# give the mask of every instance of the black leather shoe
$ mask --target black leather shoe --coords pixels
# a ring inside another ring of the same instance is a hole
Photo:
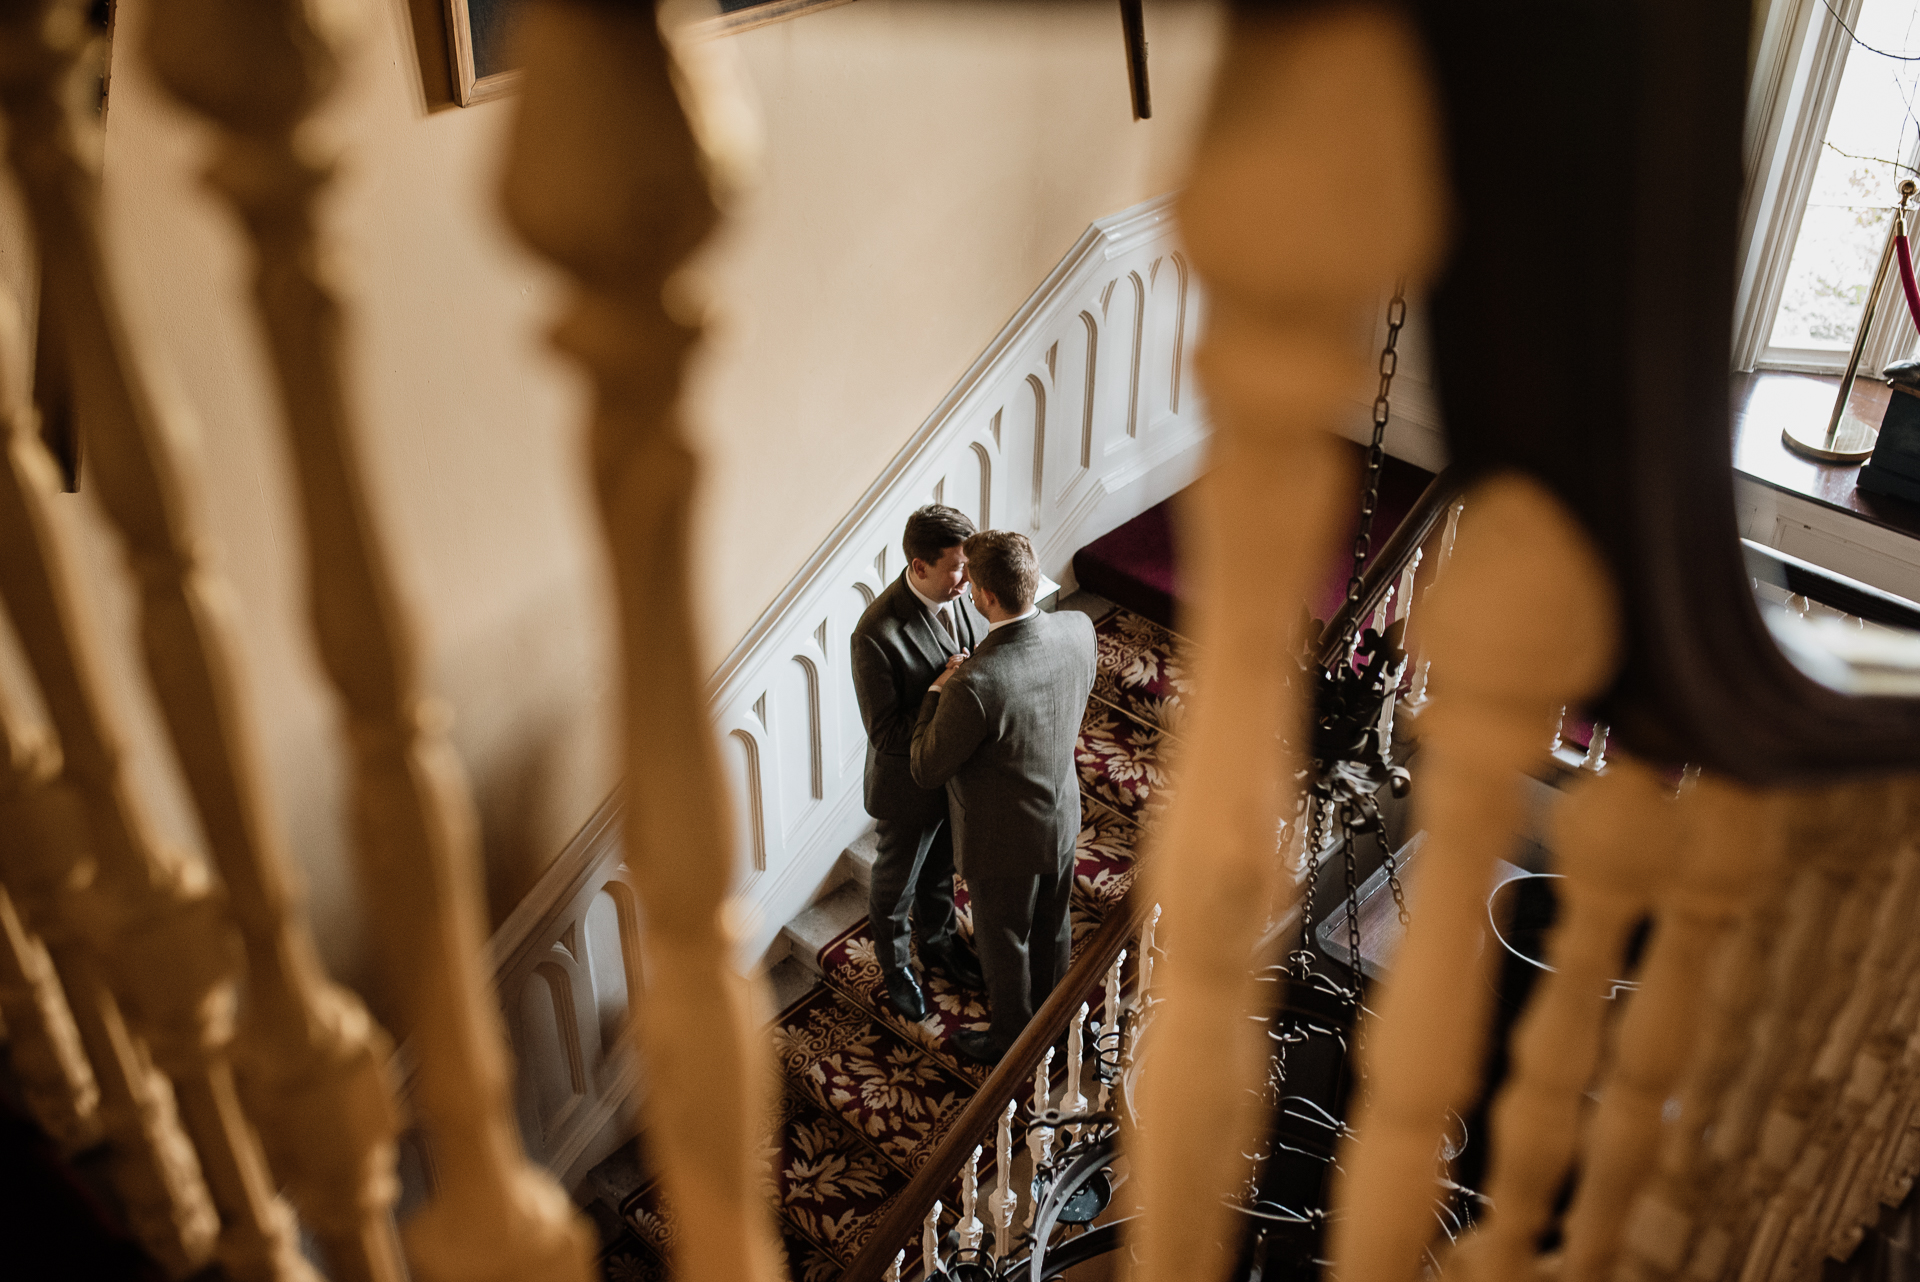
[[[883,968],[883,981],[889,1003],[894,1010],[907,1019],[918,1022],[926,1018],[926,1007],[923,992],[911,969],[888,968]]]
[[[958,986],[973,991],[984,991],[985,985],[984,976],[975,957],[965,944],[956,939],[944,948],[922,948],[921,955],[923,963],[931,970],[937,970]]]
[[[956,1034],[954,1042],[961,1055],[968,1059],[989,1066],[997,1065],[1005,1052],[996,1046],[989,1033],[981,1032],[961,1031]]]

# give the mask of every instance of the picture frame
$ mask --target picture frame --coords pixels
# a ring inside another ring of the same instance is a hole
[[[449,50],[454,96],[460,106],[470,106],[512,93],[519,80],[519,71],[512,64],[510,33],[515,14],[524,0],[445,0],[449,32]],[[688,34],[699,40],[739,33],[797,17],[806,13],[847,4],[854,0],[720,0],[722,12],[690,24]]]

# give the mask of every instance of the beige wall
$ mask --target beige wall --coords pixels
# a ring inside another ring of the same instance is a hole
[[[706,621],[712,659],[719,661],[1091,221],[1175,187],[1205,97],[1219,33],[1219,10],[1206,4],[1148,4],[1154,118],[1133,122],[1117,7],[1107,0],[1064,4],[861,1],[732,37],[758,99],[766,136],[764,179],[721,246],[717,270],[733,319],[710,345],[711,362],[694,394],[713,466],[703,532],[712,579]]]
[[[691,416],[710,456],[700,537],[706,656],[717,664],[1090,221],[1173,186],[1204,95],[1220,25],[1212,5],[1150,3],[1155,120],[1131,121],[1118,23],[1112,6],[861,2],[728,38],[758,96],[765,136],[764,176],[713,253],[727,318],[698,371]],[[419,612],[433,686],[449,700],[482,811],[493,913],[503,917],[613,784],[604,719],[609,683],[602,573],[576,457],[582,390],[540,337],[562,298],[560,283],[515,245],[495,212],[492,186],[513,102],[430,111],[418,0],[369,0],[365,31],[326,123],[347,156],[325,218],[352,313],[353,392],[380,514]],[[120,0],[105,166],[106,225],[140,332],[197,424],[208,519],[243,601],[249,671],[276,789],[312,889],[316,922],[337,971],[365,978],[341,819],[341,770],[332,705],[306,638],[299,534],[260,346],[245,306],[246,269],[227,218],[197,183],[205,137],[159,95],[137,58],[146,0]],[[158,768],[150,788],[182,839],[194,835]],[[103,570],[103,599],[125,628],[124,606]]]

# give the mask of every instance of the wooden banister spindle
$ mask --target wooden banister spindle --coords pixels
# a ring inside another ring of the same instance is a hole
[[[1493,1210],[1455,1251],[1451,1266],[1468,1278],[1494,1280],[1522,1276],[1532,1267],[1536,1244],[1552,1213],[1554,1198],[1574,1162],[1587,1092],[1598,1068],[1610,983],[1621,973],[1627,937],[1674,865],[1681,837],[1658,775],[1635,759],[1621,755],[1605,775],[1584,779],[1557,808],[1551,844],[1559,872],[1557,912],[1547,948],[1550,971],[1539,979],[1510,1039],[1511,1070],[1493,1104],[1490,1125],[1491,1154],[1486,1192]]]
[[[1710,1140],[1718,1134],[1732,1091],[1751,1054],[1756,1016],[1767,1004],[1769,993],[1768,961],[1778,943],[1791,887],[1795,884],[1794,868],[1787,857],[1786,816],[1789,800],[1783,793],[1771,792],[1753,795],[1727,839],[1744,839],[1743,866],[1748,898],[1746,910],[1731,933],[1723,937],[1703,971],[1703,1003],[1696,1051],[1681,1077],[1678,1118],[1664,1130],[1651,1180],[1634,1199],[1621,1238],[1615,1275],[1624,1282],[1665,1282],[1686,1272],[1691,1260],[1702,1264],[1708,1277],[1718,1278],[1730,1242],[1709,1232],[1723,1188],[1738,1178],[1738,1168],[1716,1151]]]
[[[554,334],[558,345],[581,362],[594,390],[588,459],[616,587],[621,664],[625,782],[624,854],[648,925],[633,1030],[649,1086],[642,1109],[650,1155],[683,1227],[672,1263],[680,1282],[767,1282],[776,1258],[765,1195],[759,1129],[771,1073],[758,993],[734,965],[738,922],[727,901],[736,874],[737,828],[704,693],[706,670],[693,621],[690,527],[699,466],[677,412],[683,366],[698,335],[700,300],[684,265],[718,220],[712,181],[740,174],[746,159],[716,82],[684,63],[677,81],[650,4],[538,0],[526,6],[518,30],[524,78],[505,183],[508,217],[525,239],[572,276],[577,290]]]
[[[921,1240],[922,1279],[933,1279],[941,1270],[939,1251],[940,1239],[940,1220],[943,1207],[937,1198],[931,1205],[922,1225]]]
[[[1852,969],[1831,966],[1841,931],[1864,932],[1866,899],[1860,892],[1859,851],[1849,836],[1849,820],[1859,790],[1845,787],[1800,793],[1788,806],[1788,847],[1798,869],[1781,928],[1767,953],[1768,994],[1753,1025],[1752,1048],[1730,1090],[1711,1139],[1713,1157],[1727,1170],[1740,1172],[1737,1187],[1723,1181],[1688,1273],[1710,1277],[1725,1267],[1739,1268],[1756,1253],[1769,1256],[1785,1223],[1779,1214],[1767,1215],[1767,1206],[1793,1155],[1769,1149],[1767,1122],[1777,1103],[1797,1094],[1848,984]]]
[[[1010,1259],[1012,1247],[1012,1227],[1017,1213],[1019,1198],[1012,1179],[1013,1149],[1012,1127],[1018,1103],[1010,1099],[996,1127],[995,1146],[995,1186],[987,1201],[994,1228],[994,1255],[1001,1260]]]
[[[75,1153],[100,1139],[98,1107],[99,1092],[63,988],[45,944],[24,925],[4,887],[0,885],[0,1017],[4,1018],[9,1061],[30,1114],[63,1150]]]
[[[1055,1050],[1049,1045],[1035,1070],[1026,1139],[1030,1169],[1036,1179],[1052,1155],[1053,1128],[1036,1124],[1038,1116],[1050,1108],[1050,1072]],[[1030,1197],[1026,1201],[1025,1227],[1031,1229],[1038,1211],[1037,1201]]]
[[[1816,1220],[1823,1186],[1841,1139],[1825,1122],[1844,1123],[1836,1113],[1842,1074],[1850,1070],[1870,1013],[1884,1009],[1883,985],[1894,951],[1911,937],[1916,880],[1905,872],[1899,835],[1905,819],[1905,795],[1893,784],[1877,783],[1835,789],[1828,810],[1832,862],[1846,865],[1851,883],[1823,954],[1827,974],[1815,1003],[1805,1013],[1791,1070],[1780,1082],[1762,1128],[1752,1183],[1768,1195],[1743,1273],[1761,1281],[1782,1272],[1796,1274]]]
[[[147,385],[107,276],[92,188],[53,113],[51,85],[43,82],[8,100],[36,125],[33,159],[20,162],[28,201],[40,237],[46,290],[74,369],[75,397],[92,446],[90,466],[104,509],[127,540],[140,591],[141,633],[151,681],[241,935],[247,963],[246,1048],[252,1092],[293,1188],[303,1192],[338,1275],[383,1280],[399,1277],[387,1210],[393,1191],[393,1111],[383,1069],[389,1047],[356,998],[326,981],[297,904],[283,835],[266,802],[251,702],[234,661],[233,597],[211,562],[175,426]],[[231,1237],[232,1267],[261,1276],[306,1276],[291,1224],[222,1066],[217,1061],[196,1131],[216,1124],[226,1136],[202,1154]]]
[[[1240,8],[1179,210],[1183,235],[1210,300],[1209,329],[1195,363],[1208,388],[1214,428],[1204,500],[1182,508],[1182,577],[1195,591],[1185,626],[1194,643],[1191,696],[1181,744],[1170,763],[1172,801],[1149,845],[1148,872],[1172,942],[1161,970],[1131,1159],[1144,1215],[1134,1244],[1138,1279],[1211,1282],[1227,1269],[1228,1197],[1242,1182],[1258,1119],[1249,1101],[1267,1071],[1251,962],[1259,940],[1294,889],[1272,846],[1281,819],[1294,813],[1294,753],[1275,742],[1301,743],[1304,712],[1286,678],[1288,648],[1311,578],[1336,550],[1339,520],[1354,494],[1351,468],[1331,434],[1369,383],[1377,355],[1352,342],[1397,277],[1420,283],[1438,251],[1441,186],[1429,93],[1415,33],[1398,14],[1371,6],[1321,6],[1279,14]]]
[[[0,1017],[4,1017],[10,1061],[29,1111],[63,1150],[75,1153],[102,1138],[100,1092],[70,1001],[47,944],[28,924],[5,887],[15,861],[3,847],[35,841],[26,809],[55,767],[56,753],[44,734],[34,733],[13,706],[4,684],[0,682]],[[8,629],[0,615],[0,645]],[[0,350],[0,361],[13,354]]]
[[[1464,499],[1457,499],[1449,506],[1441,532],[1435,561],[1433,581],[1422,591],[1422,605],[1435,590],[1439,579],[1451,561],[1456,543],[1459,522],[1464,511]],[[1407,702],[1417,707],[1423,705],[1427,698],[1430,680],[1431,660],[1422,643],[1415,652],[1414,673]]]
[[[1762,797],[1738,784],[1703,774],[1684,790],[1676,808],[1680,839],[1676,871],[1660,891],[1659,913],[1636,992],[1629,999],[1617,1033],[1613,1063],[1592,1119],[1576,1197],[1567,1219],[1564,1270],[1569,1282],[1595,1282],[1612,1278],[1630,1206],[1659,1152],[1664,1106],[1675,1096],[1700,1035],[1711,959],[1746,908],[1754,887],[1772,879],[1765,863],[1782,849],[1762,831],[1768,815]],[[1684,1109],[1675,1126],[1689,1124]]]
[[[345,707],[351,755],[354,824],[370,921],[385,977],[417,1053],[417,1099],[435,1158],[436,1196],[408,1225],[408,1250],[415,1277],[583,1279],[588,1273],[589,1233],[556,1184],[524,1157],[510,1105],[501,1021],[481,955],[485,929],[479,900],[477,827],[462,768],[445,735],[445,716],[422,688],[415,630],[372,509],[344,369],[341,313],[322,270],[313,204],[331,169],[300,128],[336,77],[333,49],[305,0],[169,0],[155,5],[144,48],[164,86],[218,127],[210,184],[232,201],[255,250],[256,295],[290,440],[306,538],[311,609],[322,662]],[[358,1008],[334,1001],[321,1019],[328,1056],[276,1120],[281,1156],[332,1257],[369,1278],[398,1277],[400,1265],[384,1224],[392,1194],[392,1117],[375,1069],[385,1050]],[[313,1127],[331,1111],[357,1124],[330,1143]],[[305,980],[294,986],[309,1006],[320,1004]]]
[[[24,432],[25,412],[14,410],[1,520],[10,526],[1,585],[86,806],[89,835],[100,873],[83,919],[125,1009],[170,1079],[221,1219],[219,1260],[236,1278],[295,1279],[314,1276],[298,1250],[291,1215],[276,1193],[232,1079],[234,934],[200,864],[162,853],[134,803],[92,658],[80,652],[95,643],[76,613],[70,531],[49,512],[59,484]],[[45,294],[75,368],[76,404],[92,440],[92,474],[105,508],[126,537],[140,591],[142,639],[171,728],[178,734],[171,691],[192,681],[193,662],[181,647],[181,634],[222,604],[189,555],[191,529],[172,529],[163,497],[177,476],[153,477],[149,449],[166,443],[138,437],[137,427],[157,425],[135,411],[126,338],[108,291],[94,205],[95,185],[80,160],[58,85],[75,52],[55,7],[37,0],[14,0],[0,9],[0,104],[8,118],[7,149],[36,235]],[[182,751],[191,783],[193,763]]]
[[[1423,611],[1423,629],[1433,664],[1433,696],[1422,716],[1422,776],[1415,819],[1427,833],[1407,936],[1378,998],[1362,1054],[1367,1075],[1354,1120],[1355,1138],[1342,1147],[1331,1245],[1335,1268],[1345,1282],[1412,1282],[1434,1229],[1432,1205],[1446,1111],[1466,1106],[1479,1078],[1488,1001],[1484,921],[1495,860],[1510,852],[1524,816],[1522,774],[1540,761],[1559,707],[1586,699],[1603,687],[1615,663],[1617,618],[1611,579],[1586,535],[1554,497],[1530,479],[1500,475],[1470,494],[1454,558]]]
[[[977,1146],[969,1155],[960,1175],[958,1222],[956,1228],[957,1252],[971,1254],[979,1249],[984,1236],[984,1223],[977,1217],[978,1194],[978,1166],[984,1150]]]
[[[0,686],[0,736],[7,750],[6,771],[0,778],[0,876],[22,918],[44,943],[68,995],[70,1009],[99,1093],[97,1115],[100,1134],[112,1145],[109,1172],[135,1237],[171,1277],[180,1278],[201,1270],[211,1259],[219,1225],[193,1146],[181,1129],[171,1084],[154,1068],[143,1043],[130,1033],[85,931],[96,872],[77,798],[60,780],[60,754],[50,735],[28,723]],[[7,399],[0,383],[0,411],[11,425],[0,443],[10,472],[24,459],[50,470],[28,414]],[[10,530],[9,484],[0,476],[0,539]],[[13,580],[8,549],[0,546],[0,598]],[[10,333],[9,312],[0,307],[0,336]],[[11,550],[32,556],[34,549],[23,543]]]

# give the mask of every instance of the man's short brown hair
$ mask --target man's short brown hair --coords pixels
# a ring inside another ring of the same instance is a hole
[[[1013,531],[989,530],[974,534],[965,541],[969,578],[996,599],[1001,609],[1017,614],[1024,613],[1032,604],[1039,585],[1040,574],[1031,543],[1024,535]]]
[[[917,559],[930,566],[939,562],[949,548],[962,544],[977,531],[973,522],[961,511],[946,505],[930,504],[913,511],[907,521],[901,545],[909,563]]]

